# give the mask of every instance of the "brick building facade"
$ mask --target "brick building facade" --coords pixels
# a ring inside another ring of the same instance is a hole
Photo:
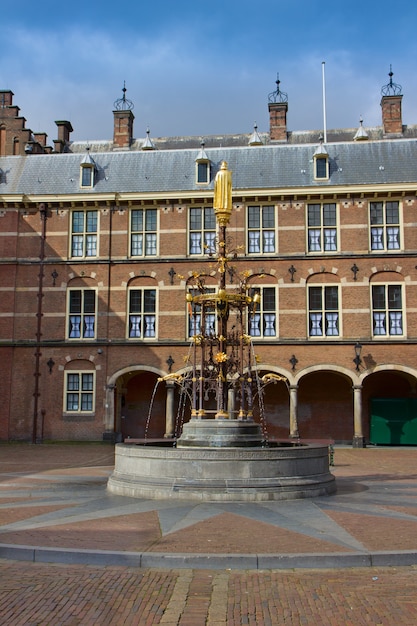
[[[266,388],[263,404],[270,437],[330,438],[340,442],[417,444],[417,265],[417,126],[402,125],[401,95],[391,76],[381,100],[382,124],[378,127],[328,131],[325,145],[317,132],[288,132],[286,125],[288,102],[279,90],[270,96],[270,132],[206,138],[151,139],[149,131],[144,139],[133,139],[133,113],[124,96],[114,108],[114,140],[88,143],[70,141],[71,122],[58,120],[58,138],[49,149],[44,134],[22,135],[25,126],[9,91],[3,91],[0,106],[0,383],[1,387],[0,440],[78,440],[171,435],[178,415],[178,389],[171,381],[156,384],[166,373],[184,369],[193,329],[184,294],[194,286],[193,271],[204,272],[208,288],[216,289],[217,276],[211,253],[217,241],[213,208],[213,180],[223,159],[233,172],[233,213],[228,229],[229,247],[237,252],[227,283],[234,285],[244,273],[262,300],[258,312],[248,322],[261,374],[271,371],[285,378]]]

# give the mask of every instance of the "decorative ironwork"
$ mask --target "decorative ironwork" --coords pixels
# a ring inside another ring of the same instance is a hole
[[[51,276],[53,280],[52,286],[56,286],[56,280],[59,275],[55,269],[54,269],[52,273],[51,272]]]
[[[292,371],[295,371],[296,367],[297,363],[298,365],[298,360],[295,356],[294,353],[289,360],[289,361],[292,366]]]
[[[294,274],[295,274],[297,270],[296,269],[292,264],[288,270],[288,271],[291,275],[291,282],[294,282]]]
[[[280,87],[279,73],[277,73],[277,78],[276,82],[277,88],[275,91],[268,94],[268,102],[271,103],[284,103],[288,102],[288,94],[284,92],[281,91],[279,85]]]
[[[354,264],[351,268],[351,272],[352,270],[354,277],[353,275],[353,280],[356,281],[357,279],[357,274],[359,270],[355,262]]]
[[[176,274],[176,273],[173,267],[171,267],[171,268],[168,272],[168,273],[170,277],[170,284],[173,285],[174,283],[174,278]]]
[[[126,86],[125,80],[124,82],[124,86],[122,90],[123,93],[122,98],[117,99],[114,103],[114,110],[118,111],[127,110],[133,110],[134,106],[133,102],[130,100],[126,98],[126,92],[127,90],[125,84]]]
[[[49,370],[49,374],[52,374],[52,371],[55,364],[54,360],[51,358],[50,357],[46,364]]]
[[[257,310],[262,297],[252,286],[251,280],[253,276],[251,271],[238,272],[232,264],[237,255],[237,250],[230,246],[227,231],[228,220],[224,218],[224,208],[231,207],[230,192],[231,177],[226,165],[222,170],[223,175],[215,180],[215,185],[224,185],[216,197],[220,198],[216,215],[218,233],[214,258],[219,278],[216,288],[206,282],[207,270],[194,271],[188,284],[187,302],[191,340],[189,353],[184,357],[185,373],[171,372],[159,380],[172,380],[181,387],[181,391],[191,402],[191,419],[228,419],[253,422],[254,398],[262,396],[264,387],[272,382],[287,381],[286,377],[270,372],[259,379],[257,369],[257,359],[249,329],[259,314]],[[268,445],[266,426],[263,430],[263,445]],[[231,286],[226,285],[227,276],[234,280]]]
[[[171,355],[170,354],[166,362],[168,366],[168,371],[170,374],[172,370],[172,366],[173,366],[175,362]]]
[[[389,75],[388,73],[390,79],[388,84],[383,86],[381,89],[381,95],[384,96],[396,96],[401,95],[402,90],[402,86],[393,82],[392,77],[393,77],[392,66],[391,64],[390,66],[390,70]]]

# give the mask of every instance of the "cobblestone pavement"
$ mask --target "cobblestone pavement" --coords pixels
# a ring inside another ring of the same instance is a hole
[[[245,624],[406,625],[417,624],[417,449],[401,448],[336,449],[334,470],[339,493],[328,498],[259,504],[229,503],[198,503],[139,500],[107,494],[105,485],[113,463],[113,447],[104,444],[50,445],[0,444],[0,558],[0,625],[62,626],[126,624],[204,625]]]

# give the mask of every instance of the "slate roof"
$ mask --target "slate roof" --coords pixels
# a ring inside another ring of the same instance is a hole
[[[326,143],[330,166],[330,179],[325,181],[314,181],[313,156],[318,144],[284,144],[256,146],[210,148],[205,144],[205,151],[212,164],[211,182],[208,186],[196,184],[195,162],[201,146],[194,149],[114,152],[94,151],[95,144],[91,144],[90,153],[97,167],[95,186],[91,189],[80,188],[80,165],[86,153],[75,153],[0,157],[0,196],[14,194],[45,195],[111,193],[123,192],[142,193],[183,193],[213,188],[213,180],[222,160],[226,160],[233,173],[233,187],[235,191],[313,187],[322,188],[333,186],[417,182],[417,139],[392,139],[379,141]]]

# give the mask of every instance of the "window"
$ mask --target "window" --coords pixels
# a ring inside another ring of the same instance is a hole
[[[207,161],[200,161],[196,163],[197,184],[208,184],[210,181],[210,163]]]
[[[92,289],[71,289],[68,293],[69,302],[68,331],[68,338],[73,339],[95,339],[96,307],[96,292]]]
[[[337,251],[337,239],[336,216],[336,204],[331,203],[329,204],[309,204],[307,208],[308,216],[307,215],[308,229],[308,252],[326,252]]]
[[[81,187],[92,187],[94,182],[94,168],[89,166],[85,165],[81,167]]]
[[[208,184],[210,181],[210,161],[204,149],[204,142],[201,143],[201,148],[196,159],[196,184]]]
[[[131,239],[130,244],[132,256],[155,256],[157,253],[157,209],[136,209],[131,211]]]
[[[268,254],[276,252],[275,233],[275,206],[248,206],[248,252],[251,254]]]
[[[156,289],[132,289],[129,290],[129,305],[128,328],[128,338],[142,338],[140,339],[152,338],[156,336]]]
[[[191,255],[214,254],[216,250],[216,221],[214,211],[212,207],[206,207],[202,208],[190,208],[189,215],[189,249]]]
[[[309,307],[309,337],[339,336],[339,298],[337,286],[311,286],[308,291]]]
[[[327,157],[323,156],[325,157],[319,157],[314,159],[315,169],[315,178],[318,179],[326,179],[329,177],[328,174],[328,161]]]
[[[249,294],[253,299],[256,293],[260,295],[260,302],[255,311],[249,309],[248,316],[248,334],[253,337],[276,337],[276,295],[274,287],[258,287],[250,289]]]
[[[92,188],[94,185],[94,176],[96,169],[96,165],[94,160],[90,154],[90,148],[91,147],[87,146],[87,151],[81,162],[80,167],[80,188]]]
[[[372,285],[372,308],[373,330],[373,335],[378,337],[383,336],[396,336],[404,334],[403,321],[402,289],[401,285]]]
[[[72,372],[65,372],[65,386],[64,411],[74,413],[94,413],[94,400],[95,372]]]
[[[395,201],[389,201],[385,202],[370,202],[370,218],[371,250],[383,250],[387,251],[400,249],[400,233],[399,202]]]
[[[71,257],[97,257],[98,211],[94,210],[74,210],[71,215]]]
[[[201,305],[199,304],[189,304],[188,319],[188,337],[192,337],[201,334],[202,330],[202,322],[203,324]],[[204,324],[204,335],[216,335],[216,316],[214,304],[210,305],[206,304],[204,311],[205,311]],[[189,292],[193,297],[199,295],[200,295],[200,290],[190,288]],[[210,294],[215,292],[215,287],[206,289],[205,293]]]

